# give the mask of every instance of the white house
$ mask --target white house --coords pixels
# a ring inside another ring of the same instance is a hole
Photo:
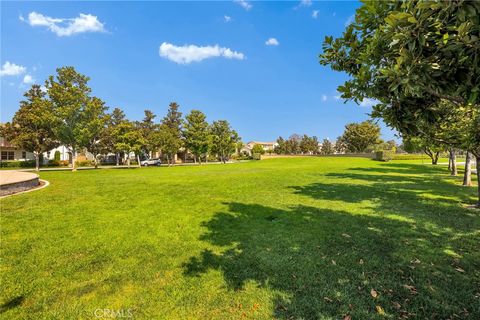
[[[240,152],[245,153],[249,155],[252,155],[252,150],[255,144],[256,145],[257,144],[262,146],[265,152],[273,152],[276,146],[278,146],[279,145],[275,142],[265,142],[255,141],[251,141],[246,144],[243,147],[240,151]]]
[[[48,162],[50,160],[54,160],[55,154],[58,151],[60,154],[60,161],[71,161],[71,154],[67,147],[63,146],[59,146],[47,152],[43,153],[43,156],[44,162]]]
[[[33,160],[35,159],[33,153],[18,148],[14,146],[2,137],[0,137],[0,147],[1,161],[22,161]]]

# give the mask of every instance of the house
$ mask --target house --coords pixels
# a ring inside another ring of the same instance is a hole
[[[262,146],[265,152],[273,152],[276,146],[278,146],[279,145],[275,142],[265,142],[255,141],[251,141],[246,144],[240,150],[241,153],[246,153],[244,154],[252,155],[252,150],[255,145],[257,145],[257,144]]]
[[[55,158],[55,153],[59,152],[60,156],[60,161],[68,161],[69,164],[73,163],[72,162],[72,155],[70,151],[70,149],[63,145],[61,145],[44,153],[43,154],[43,159],[44,163],[48,163],[48,161],[56,159]],[[84,151],[78,152],[77,153],[77,157],[76,161],[80,162],[83,161],[92,161],[94,160],[94,156],[90,153],[85,150]]]
[[[0,147],[1,161],[22,161],[35,160],[34,154],[25,150],[18,148],[2,137],[0,137]],[[54,160],[55,153],[57,150],[60,154],[60,161],[69,161],[71,164],[71,153],[68,148],[62,145],[42,154],[44,164],[47,164],[49,160]],[[87,152],[79,152],[77,155],[77,161],[93,160],[93,155]]]
[[[45,163],[48,163],[49,160],[54,160],[55,158],[55,153],[58,151],[60,154],[60,161],[69,161],[70,164],[71,162],[71,154],[69,150],[64,146],[62,145],[44,153],[43,154],[43,158]]]
[[[34,160],[34,154],[32,153],[16,147],[12,145],[12,144],[2,137],[0,137],[0,147],[1,161],[21,161]]]

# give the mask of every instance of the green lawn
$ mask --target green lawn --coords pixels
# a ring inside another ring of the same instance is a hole
[[[480,319],[480,212],[464,208],[464,203],[474,203],[476,189],[459,186],[462,177],[450,178],[444,166],[421,165],[414,161],[395,161],[384,163],[358,158],[290,158],[233,164],[189,167],[93,170],[75,172],[42,172],[41,176],[52,184],[45,189],[1,200],[1,270],[0,317],[4,319],[92,319],[96,309],[108,309],[126,313],[129,308],[135,319],[340,319],[347,314],[356,319]]]

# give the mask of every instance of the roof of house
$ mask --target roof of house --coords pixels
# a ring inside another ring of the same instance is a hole
[[[255,141],[251,141],[246,144],[253,144],[268,145],[274,145],[277,143],[275,142],[265,142]]]
[[[0,137],[0,147],[11,148],[15,148],[15,146],[13,145],[8,141],[2,137]]]

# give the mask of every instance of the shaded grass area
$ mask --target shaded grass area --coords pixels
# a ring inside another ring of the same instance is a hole
[[[464,208],[462,204],[474,202],[475,188],[459,187],[461,178],[448,176],[446,169],[400,161],[385,163],[356,158],[291,158],[218,166],[86,171],[82,172],[45,172],[40,175],[52,183],[47,189],[1,200],[1,251],[2,285],[0,317],[7,319],[38,318],[93,318],[95,309],[132,310],[134,318],[203,319],[338,319],[350,314],[353,319],[456,319],[478,319],[480,315],[480,213]]]

